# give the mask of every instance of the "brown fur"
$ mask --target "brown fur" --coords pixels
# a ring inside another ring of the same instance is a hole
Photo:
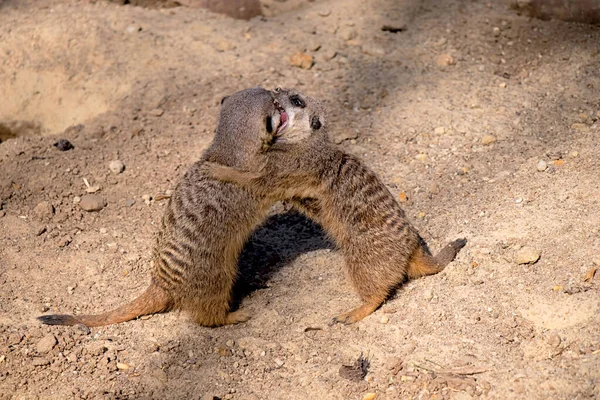
[[[280,90],[276,95],[276,99],[290,115],[289,126],[272,144],[266,153],[258,153],[256,165],[265,165],[261,169],[244,171],[215,164],[208,164],[213,177],[226,182],[233,182],[271,200],[288,200],[302,212],[319,223],[341,248],[351,280],[364,302],[362,306],[336,317],[335,322],[351,323],[359,321],[376,310],[389,296],[396,287],[408,278],[415,278],[440,272],[466,243],[464,239],[452,242],[435,257],[431,256],[423,240],[409,222],[393,196],[373,171],[366,167],[357,157],[347,154],[333,146],[328,140],[324,128],[311,129],[312,123],[317,116],[322,126],[325,122],[324,110],[318,101],[302,96],[307,107],[296,107],[290,102],[291,96],[301,96],[295,91]]]
[[[237,275],[237,260],[244,244],[256,225],[262,221],[271,204],[263,197],[249,192],[233,184],[221,182],[209,176],[204,165],[205,161],[242,169],[258,168],[253,163],[256,154],[271,135],[264,121],[275,114],[279,118],[273,102],[272,93],[261,88],[255,88],[239,92],[225,99],[222,106],[215,139],[199,161],[192,165],[176,187],[164,214],[153,256],[153,268],[150,286],[144,293],[131,302],[115,310],[99,315],[47,315],[39,317],[41,322],[54,325],[68,325],[83,324],[89,326],[107,325],[126,321],[143,315],[175,309],[186,311],[199,325],[214,326],[245,321],[250,317],[242,311],[230,312],[231,290]]]

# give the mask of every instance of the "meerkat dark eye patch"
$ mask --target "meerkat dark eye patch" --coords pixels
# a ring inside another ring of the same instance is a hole
[[[273,128],[272,119],[269,115],[266,119],[266,129],[268,133],[273,133]]]
[[[222,98],[220,104],[222,105],[224,102],[229,96],[226,96]]]
[[[289,97],[291,104],[295,107],[304,108],[306,107],[306,103],[304,101],[300,96],[296,95],[293,95]]]
[[[315,130],[319,130],[322,126],[322,124],[318,116],[314,115],[316,116],[312,116],[311,121],[311,129]]]

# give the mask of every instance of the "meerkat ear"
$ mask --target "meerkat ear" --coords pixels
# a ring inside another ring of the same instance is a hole
[[[312,116],[311,121],[311,129],[315,130],[319,130],[322,126],[322,124],[318,116],[314,115],[316,116]]]
[[[220,104],[222,105],[224,102],[229,96],[226,96],[222,98]]]

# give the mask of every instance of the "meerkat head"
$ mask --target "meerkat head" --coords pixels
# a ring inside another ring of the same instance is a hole
[[[325,137],[325,109],[322,103],[315,99],[305,96],[293,89],[286,89],[276,88],[274,91],[274,104],[278,112],[273,118],[272,123],[276,127],[273,139],[274,143],[298,143],[314,137]]]
[[[253,161],[253,157],[267,144],[271,144],[281,124],[285,124],[285,119],[275,104],[274,93],[263,88],[258,87],[240,91],[222,98],[216,132],[213,142],[205,154],[205,159],[230,166],[240,167],[246,167]]]

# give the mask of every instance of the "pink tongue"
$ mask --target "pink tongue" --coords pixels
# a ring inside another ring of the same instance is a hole
[[[283,110],[280,114],[280,126],[283,126],[288,120],[288,116],[286,112],[284,111]]]

